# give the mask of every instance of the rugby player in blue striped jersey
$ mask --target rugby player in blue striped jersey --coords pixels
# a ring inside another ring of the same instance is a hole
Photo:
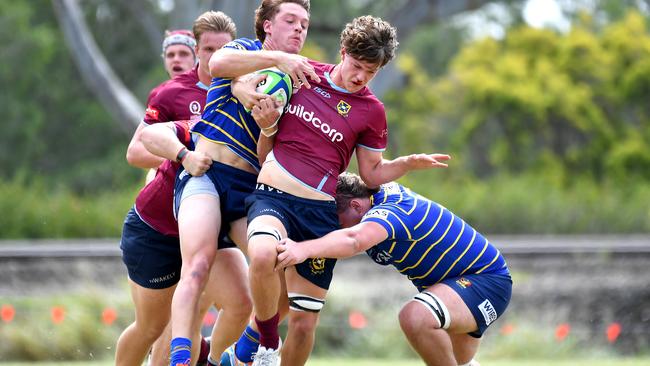
[[[337,210],[342,228],[318,239],[299,242],[284,238],[278,246],[278,258],[276,270],[300,263],[309,258],[346,258],[364,250],[379,265],[392,265],[415,285],[419,293],[402,307],[399,316],[400,325],[411,345],[428,365],[479,365],[474,359],[484,332],[505,310],[511,298],[512,283],[506,261],[497,248],[482,235],[460,218],[444,207],[396,183],[385,184],[376,189],[369,188],[357,175],[347,173],[339,176],[337,184]]]

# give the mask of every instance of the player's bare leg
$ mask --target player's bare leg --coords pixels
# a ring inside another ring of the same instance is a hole
[[[480,366],[479,362],[474,359],[479,347],[481,342],[481,338],[476,338],[469,335],[465,333],[459,334],[449,334],[453,345],[454,353],[456,359],[459,365]]]
[[[184,198],[180,206],[178,218],[181,245],[182,265],[180,281],[174,294],[172,304],[172,343],[171,356],[172,364],[182,364],[188,356],[187,347],[196,330],[195,326],[201,322],[200,315],[199,300],[208,280],[210,272],[217,250],[217,241],[221,219],[219,198],[210,194],[197,194]]]
[[[282,355],[281,359],[282,365],[304,365],[307,361],[312,350],[315,340],[315,333],[319,318],[319,312],[297,311],[290,308],[289,313],[288,333],[282,348]],[[288,292],[307,296],[318,299],[325,299],[328,291],[311,283],[298,274],[295,267],[288,267],[285,272]]]
[[[218,361],[223,351],[230,345],[236,341],[246,326],[252,312],[252,301],[249,288],[248,277],[248,266],[242,252],[236,248],[228,248],[218,250],[212,270],[210,279],[203,295],[210,298],[220,311],[216,322],[213,328],[210,347],[210,356],[212,360]]]
[[[154,341],[160,336],[169,320],[171,304],[171,298],[176,285],[166,289],[156,290],[144,288],[129,280],[133,302],[136,306],[135,321],[125,329],[118,339],[116,349],[116,365],[128,365],[141,364],[146,357]]]
[[[473,356],[466,360],[457,360],[450,333],[455,334],[469,333],[477,329],[476,323],[470,311],[457,293],[447,285],[438,284],[426,289],[428,293],[433,293],[448,311],[448,319],[442,319],[448,326],[447,330],[442,327],[446,324],[441,324],[441,319],[433,315],[427,305],[417,301],[410,301],[404,305],[399,314],[400,325],[408,340],[411,345],[427,365],[455,366],[462,362],[469,362]],[[469,352],[474,347],[474,354],[481,340],[475,338],[475,345],[470,340],[466,338],[467,348],[458,356],[467,357]]]
[[[278,345],[277,327],[278,321],[278,303],[281,291],[280,273],[274,270],[277,254],[276,247],[279,239],[276,234],[286,238],[286,233],[282,224],[277,218],[270,216],[259,216],[250,223],[248,230],[249,234],[248,249],[250,264],[249,274],[250,278],[250,286],[254,304],[256,321],[260,332],[260,344],[266,348],[277,349]]]

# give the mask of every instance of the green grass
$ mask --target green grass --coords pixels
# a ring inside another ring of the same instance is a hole
[[[554,366],[569,366],[580,365],[601,366],[645,366],[650,364],[650,357],[642,358],[627,358],[593,359],[589,358],[558,360],[539,359],[533,360],[516,359],[500,360],[481,360],[481,366],[547,366],[552,364]],[[365,359],[361,360],[357,359],[325,359],[321,358],[309,361],[306,366],[414,366],[424,364],[418,360],[387,360]],[[49,366],[65,366],[63,365],[80,366],[84,365],[93,366],[108,366],[113,364],[112,361],[94,362],[57,362],[35,363],[0,363],[0,366],[24,366],[28,365]]]

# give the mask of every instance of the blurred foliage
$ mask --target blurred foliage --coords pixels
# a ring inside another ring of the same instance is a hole
[[[92,360],[105,359],[113,355],[116,340],[120,333],[133,320],[132,307],[126,296],[106,296],[105,290],[96,289],[82,294],[68,294],[56,296],[48,296],[13,298],[0,298],[3,304],[11,304],[15,310],[15,316],[12,321],[0,327],[0,359],[4,361],[10,361],[81,360]],[[113,309],[118,316],[112,324],[103,324],[101,315],[105,309]],[[53,322],[52,312],[55,307],[63,310],[63,316],[60,323]]]
[[[637,12],[629,12],[624,18],[600,28],[586,15],[566,34],[519,25],[509,29],[503,40],[488,38],[466,44],[452,61],[448,72],[437,79],[429,78],[413,57],[403,56],[398,63],[408,77],[408,86],[387,98],[391,121],[394,126],[392,140],[402,142],[395,145],[394,155],[418,151],[449,151],[455,156],[454,167],[482,178],[502,173],[517,174],[533,172],[541,176],[557,174],[561,181],[568,182],[584,177],[598,181],[610,180],[624,182],[637,178],[650,179],[650,111],[646,100],[650,90],[650,37],[647,31],[647,19]]]
[[[3,112],[3,132],[0,136],[0,179],[10,179],[16,176],[32,177],[37,176],[47,176],[50,184],[61,184],[72,188],[76,191],[93,192],[128,182],[133,183],[141,177],[137,170],[128,169],[123,157],[128,139],[119,130],[82,82],[65,46],[49,1],[39,0],[40,6],[27,1],[0,1],[0,42],[5,45],[0,52],[0,82],[3,86],[0,90],[0,108]],[[89,176],[88,166],[105,173],[98,176]]]
[[[88,197],[74,193],[67,187],[52,188],[44,179],[28,179],[19,177],[9,181],[0,181],[0,210],[11,214],[0,215],[0,239],[33,238],[80,238],[119,237],[121,232],[123,220],[128,210],[133,204],[139,185],[114,191],[107,190]]]
[[[401,181],[415,191],[440,203],[462,217],[479,231],[486,233],[552,234],[557,233],[575,234],[586,233],[627,233],[650,232],[650,185],[640,179],[626,184],[613,181],[598,183],[586,178],[580,178],[567,185],[553,178],[531,173],[527,175],[502,175],[482,180],[458,176],[453,168],[431,172],[412,173]],[[136,196],[139,184],[125,189],[107,191],[88,197],[78,195],[65,188],[51,189],[43,182],[26,183],[20,180],[0,183],[0,209],[11,214],[0,216],[0,239],[33,238],[74,238],[119,237],[124,217]]]
[[[10,304],[15,310],[14,318],[0,327],[0,359],[4,361],[28,361],[32,362],[51,360],[67,361],[84,360],[107,360],[113,358],[116,341],[119,335],[134,319],[133,309],[126,291],[107,295],[105,289],[90,289],[81,293],[27,297],[0,297],[0,302],[4,305]],[[351,302],[346,296],[329,296],[326,308],[322,313],[311,358],[336,358],[385,359],[400,360],[417,358],[400,329],[398,318],[399,306],[394,299],[373,302],[366,298]],[[595,340],[587,332],[575,327],[567,338],[560,342],[556,339],[554,325],[513,317],[509,312],[507,317],[499,320],[488,330],[478,355],[478,360],[527,359],[540,359],[557,361],[569,358],[610,358],[619,355],[614,345]],[[365,325],[353,328],[348,320],[352,311],[364,317]],[[107,309],[115,310],[115,321],[106,325],[102,320],[102,313]],[[52,309],[56,307],[63,309],[64,315],[60,323],[52,322]],[[503,334],[503,328],[506,323],[513,333]],[[286,334],[286,321],[281,326],[281,334]]]

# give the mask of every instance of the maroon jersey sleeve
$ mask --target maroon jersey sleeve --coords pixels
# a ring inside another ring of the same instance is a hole
[[[373,150],[384,151],[387,145],[387,138],[388,134],[385,110],[383,104],[378,100],[373,98],[369,107],[369,111],[367,127],[359,136],[357,140],[357,145]]]
[[[147,124],[151,124],[163,122],[171,121],[171,111],[168,109],[174,104],[170,102],[170,94],[167,89],[163,88],[157,88],[158,92],[153,95],[147,106],[143,120]]]

